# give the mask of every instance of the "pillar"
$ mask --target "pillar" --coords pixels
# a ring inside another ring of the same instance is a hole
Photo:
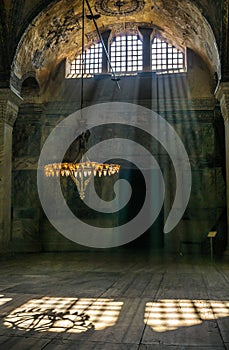
[[[110,69],[110,67],[108,67],[107,57],[105,52],[103,48],[102,53],[102,73],[107,74]],[[102,35],[103,40],[104,44],[105,47],[107,52],[109,52],[109,39],[111,31],[110,30],[105,32]]]
[[[0,90],[0,254],[6,254],[10,253],[11,249],[11,191],[12,183],[11,179],[12,167],[12,132],[14,123],[17,117],[18,109],[19,104],[21,100],[10,88],[4,88]]]
[[[219,100],[220,104],[221,112],[224,119],[225,131],[225,142],[226,152],[225,151],[226,160],[225,158],[226,164],[226,180],[227,202],[227,224],[228,228],[227,241],[227,247],[226,254],[229,254],[229,82],[221,82],[218,87],[216,93],[216,98]]]
[[[146,72],[151,72],[152,69],[151,64],[151,41],[152,29],[148,28],[139,28],[140,33],[142,34],[143,40],[143,71]]]

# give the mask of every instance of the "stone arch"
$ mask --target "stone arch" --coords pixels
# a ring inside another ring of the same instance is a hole
[[[57,64],[66,58],[73,58],[77,51],[81,49],[81,0],[74,0],[70,2],[67,0],[61,1],[54,1],[50,4],[37,16],[34,19],[22,36],[14,58],[12,67],[13,73],[19,80],[30,71],[34,73],[39,84],[49,78],[50,73]],[[158,27],[163,36],[173,41],[176,39],[178,45],[191,49],[201,57],[208,67],[213,77],[221,78],[221,70],[218,49],[215,36],[209,23],[196,5],[188,1],[179,2],[159,1],[153,6],[149,0],[144,1],[146,2],[141,2],[141,8],[131,11],[128,8],[125,17],[125,21],[129,23],[138,23],[142,26],[153,26]],[[101,12],[101,15],[97,22],[100,30],[123,26],[124,16],[113,15],[109,9],[104,9],[109,12],[105,16],[100,10],[102,0],[98,1],[92,0],[91,5],[94,11]],[[95,29],[91,20],[86,20],[85,29],[86,41],[90,40],[91,34]]]

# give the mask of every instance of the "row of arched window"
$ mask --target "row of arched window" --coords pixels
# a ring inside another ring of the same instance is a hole
[[[112,70],[118,75],[133,75],[146,70],[144,66],[144,41],[137,35],[124,35],[117,35],[112,41],[109,47],[109,54]],[[147,71],[166,73],[184,72],[186,70],[185,63],[185,54],[184,50],[179,49],[165,40],[155,36],[151,42],[151,50],[149,59],[151,69],[147,68]],[[105,57],[103,54],[103,48],[100,42],[91,46],[70,63],[70,68],[65,76],[68,78],[79,78],[83,75],[85,77],[92,77],[97,74],[106,73],[109,73],[110,69],[107,64],[106,72],[104,72],[104,66],[103,61]]]

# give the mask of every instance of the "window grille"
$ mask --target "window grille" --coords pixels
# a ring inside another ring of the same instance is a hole
[[[163,41],[158,38],[154,38],[152,45],[152,71],[173,72],[181,72],[185,70],[184,53],[180,50],[164,41]]]
[[[113,71],[119,75],[133,75],[144,70],[143,63],[143,47],[144,43],[140,40],[138,35],[119,35],[114,38],[110,45],[110,60]],[[186,70],[185,61],[185,53],[181,50],[157,37],[154,37],[152,43],[151,67],[152,71],[159,73],[170,73],[183,72]],[[71,62],[68,73],[66,75],[67,78],[79,78],[83,75],[85,77],[92,77],[96,74],[102,73],[103,60],[104,58],[102,44],[98,43],[92,45],[89,49],[85,50],[84,55],[81,54]]]
[[[102,72],[102,45],[103,44],[100,43],[93,45],[88,49],[84,51],[83,55],[81,54],[74,60],[71,63],[70,71],[67,77],[70,78],[79,78],[82,76],[82,72],[84,77],[90,77],[94,75],[94,74],[98,74]]]
[[[137,35],[124,35],[115,37],[111,45],[110,50],[110,55],[111,65],[113,69],[116,73],[126,73],[126,74],[135,72],[142,71],[143,67],[143,46],[142,42]]]

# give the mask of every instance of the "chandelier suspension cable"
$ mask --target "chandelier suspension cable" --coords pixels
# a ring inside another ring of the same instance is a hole
[[[111,71],[113,77],[112,80],[114,80],[116,83],[119,90],[120,88],[119,82],[120,78],[116,76],[115,72],[112,66],[110,58],[108,53],[102,36],[100,32],[96,21],[96,17],[93,13],[90,5],[88,0],[85,0],[90,14],[91,15],[87,16],[88,18],[93,20],[94,25],[96,29],[96,31],[99,37],[99,39],[102,45],[105,55]],[[83,2],[85,1],[83,0],[82,0]]]
[[[81,102],[80,100],[81,117],[82,117],[83,102],[84,98],[83,94],[84,82],[84,78],[83,80],[84,74],[85,58],[84,49],[85,45],[84,41],[85,29],[85,7],[84,0],[82,0],[82,44],[82,51],[81,56],[82,54],[81,65]]]
[[[81,78],[80,97],[80,122],[79,120],[81,131],[83,132],[82,135],[80,142],[80,151],[82,156],[83,156],[83,152],[85,148],[86,148],[85,139],[86,127],[85,122],[83,117],[84,99],[84,78],[86,61],[85,46],[85,4],[84,0],[82,0],[82,25],[81,44]],[[82,149],[82,145],[83,147],[84,149]]]
[[[81,135],[79,139],[79,151],[78,155],[74,161],[72,162],[54,163],[48,164],[44,166],[45,175],[48,177],[61,176],[66,177],[70,177],[75,184],[79,193],[80,198],[83,200],[85,197],[85,192],[88,185],[92,178],[98,175],[99,177],[106,176],[110,176],[118,173],[120,168],[120,164],[113,164],[99,163],[94,161],[90,161],[86,155],[87,149],[86,144],[90,135],[90,131],[86,129],[86,125],[85,121],[83,117],[84,99],[84,69],[85,65],[86,55],[84,51],[85,21],[85,5],[84,0],[82,0],[82,43],[81,66],[81,80],[80,103],[80,118],[79,122],[81,130]],[[105,46],[95,20],[93,19],[98,33],[104,49]],[[93,15],[90,6],[87,0],[86,1],[90,12],[93,17]],[[119,88],[119,85],[117,79],[116,81]],[[77,162],[78,157],[81,159]]]
[[[84,155],[86,148],[86,138],[85,140],[87,130],[86,129],[86,125],[85,121],[83,117],[84,99],[84,84],[85,64],[86,66],[85,57],[86,59],[84,50],[85,46],[84,42],[85,30],[85,9],[84,0],[82,0],[81,7],[82,14],[81,43],[81,64],[80,68],[81,72],[80,87],[79,108],[80,114],[80,118],[78,121],[78,127],[81,131],[81,135],[79,139],[79,152],[73,162],[76,163],[79,158],[80,158],[82,162],[85,157]]]

